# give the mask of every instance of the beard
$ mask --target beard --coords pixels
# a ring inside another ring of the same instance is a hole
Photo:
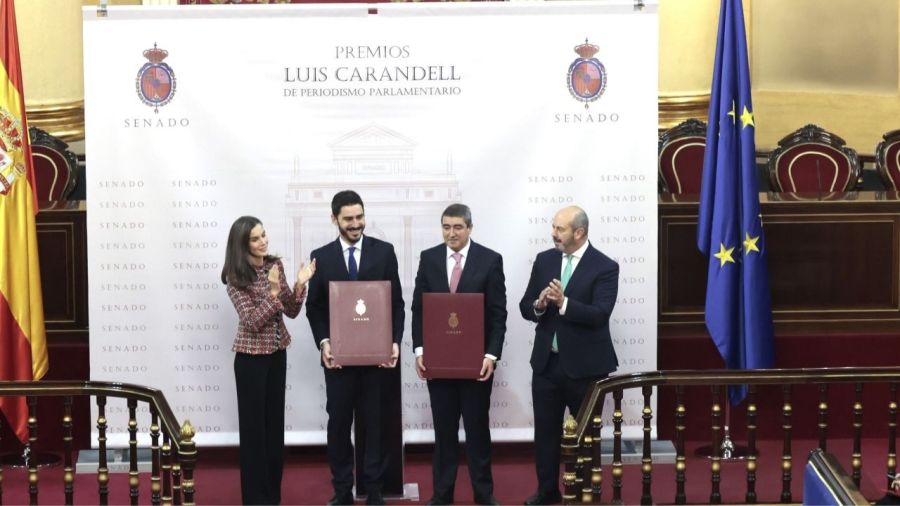
[[[358,241],[361,237],[365,227],[364,225],[359,225],[351,229],[350,227],[346,228],[339,226],[339,233],[346,241],[350,242],[354,242]]]

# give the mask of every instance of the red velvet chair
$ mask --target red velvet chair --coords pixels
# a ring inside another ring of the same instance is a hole
[[[676,194],[700,194],[704,156],[706,144],[706,124],[695,119],[690,119],[665,132],[660,136],[658,148],[658,166],[660,191]]]
[[[850,191],[857,187],[860,174],[860,162],[856,151],[846,146],[843,139],[815,125],[809,124],[783,138],[776,149],[769,155],[768,168],[772,187],[775,191],[809,193]]]
[[[76,155],[67,149],[68,145],[63,141],[36,127],[30,127],[29,132],[30,136],[37,197],[39,201],[56,201],[65,200],[74,189],[77,160]]]
[[[876,149],[876,166],[879,174],[887,191],[896,191],[900,190],[900,130],[894,130],[883,135],[883,141],[879,143]]]

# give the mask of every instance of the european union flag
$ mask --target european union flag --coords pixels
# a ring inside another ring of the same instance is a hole
[[[774,336],[765,243],[758,195],[754,137],[755,130],[743,13],[741,0],[722,0],[721,4],[715,64],[713,74],[698,226],[698,247],[709,259],[705,313],[706,325],[728,369],[772,368],[774,362]],[[746,385],[731,388],[731,402],[737,405],[746,395]]]

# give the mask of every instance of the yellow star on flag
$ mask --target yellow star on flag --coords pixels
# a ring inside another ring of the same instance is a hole
[[[745,128],[748,126],[755,126],[752,112],[748,110],[746,106],[743,106],[743,111],[740,117],[742,122],[743,128]]]
[[[735,248],[726,249],[724,244],[720,243],[720,248],[719,252],[713,255],[720,260],[720,267],[724,267],[727,262],[736,263],[732,256],[732,254]]]
[[[731,116],[732,120],[732,124],[735,124],[735,120],[736,112],[735,107],[735,103],[733,100],[731,110],[726,115]]]
[[[750,238],[749,233],[745,233],[745,239],[743,242],[745,254],[753,251],[760,252],[756,244],[760,237],[758,236]]]

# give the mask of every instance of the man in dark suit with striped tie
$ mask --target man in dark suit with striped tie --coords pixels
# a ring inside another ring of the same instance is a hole
[[[496,362],[501,354],[505,336],[507,315],[505,281],[501,255],[470,240],[472,221],[470,208],[462,204],[452,204],[440,216],[444,242],[421,253],[412,304],[412,330],[417,372],[421,379],[425,374],[423,336],[422,297],[424,293],[484,293],[484,320],[485,351],[479,379],[430,379],[428,384],[435,434],[435,447],[433,455],[433,495],[428,505],[453,504],[457,467],[459,442],[458,433],[460,416],[462,416],[466,435],[466,453],[475,504],[498,504],[493,494],[493,482],[491,470],[489,412],[494,370]]]
[[[399,353],[399,344],[402,338],[405,315],[397,261],[393,246],[389,243],[363,235],[365,227],[365,215],[363,202],[357,192],[347,190],[336,193],[331,203],[332,221],[338,228],[339,238],[313,251],[310,257],[316,261],[317,275],[315,282],[309,284],[307,299],[307,314],[315,341],[320,350],[325,375],[328,419],[327,432],[327,451],[335,495],[327,504],[353,504],[353,449],[350,437],[356,398],[362,399],[365,416],[365,456],[362,477],[368,493],[367,504],[384,504],[382,492],[385,472],[388,466],[385,440],[386,432],[382,426],[383,397],[389,393],[385,390],[385,368],[395,368]],[[352,281],[356,280],[386,280],[391,282],[393,337],[393,347],[390,361],[378,367],[369,366],[341,367],[335,364],[331,349],[329,323],[329,281]]]
[[[589,218],[581,208],[573,206],[559,210],[553,219],[552,237],[556,248],[541,252],[536,257],[525,293],[520,302],[520,310],[523,318],[537,323],[531,360],[536,462],[538,489],[524,504],[553,504],[561,502],[559,487],[560,448],[563,417],[567,406],[571,414],[576,414],[590,384],[616,370],[618,363],[610,335],[609,320],[616,301],[619,267],[617,263],[593,247],[588,241]]]

